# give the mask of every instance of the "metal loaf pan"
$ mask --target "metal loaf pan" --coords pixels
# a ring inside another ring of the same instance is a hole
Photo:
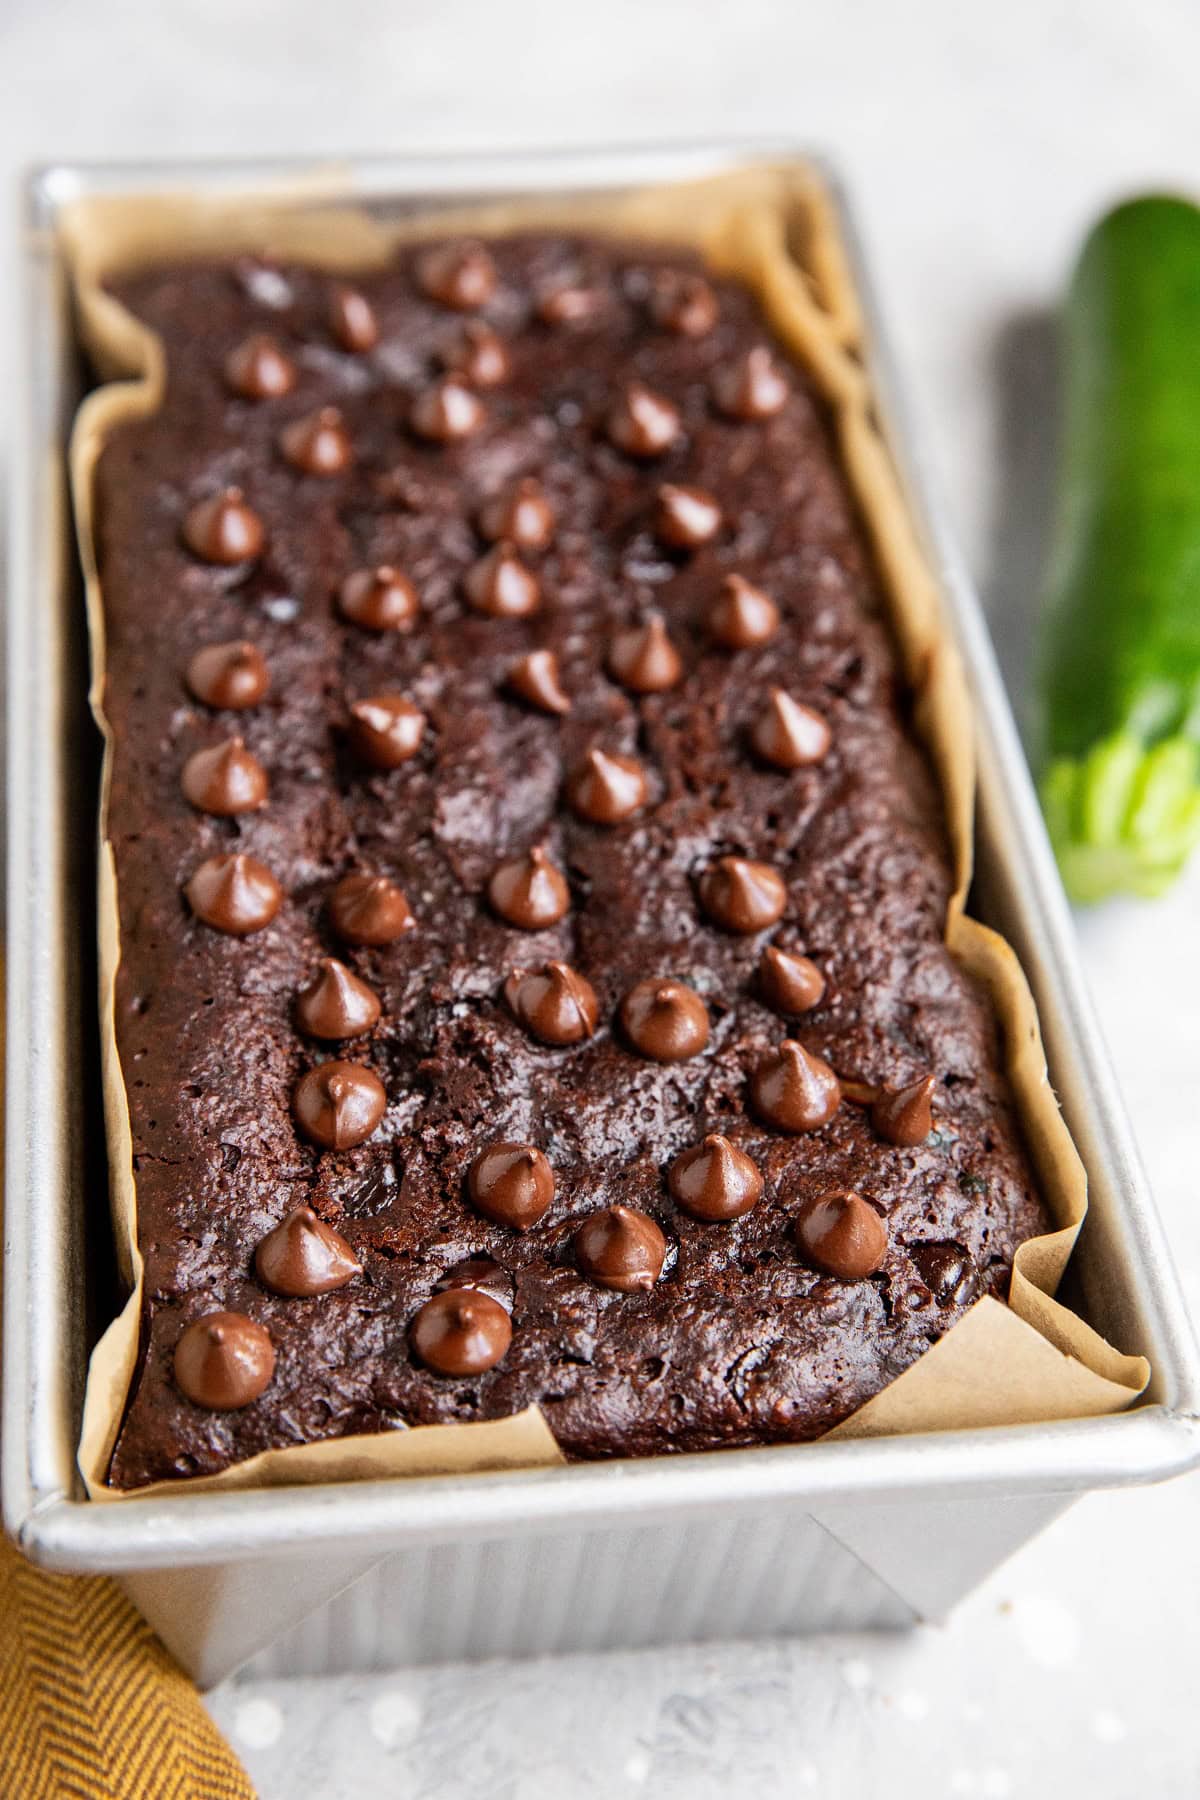
[[[977,912],[1009,937],[1023,960],[1040,1008],[1052,1077],[1091,1177],[1091,1208],[1072,1269],[1079,1305],[1112,1342],[1150,1358],[1154,1384],[1138,1407],[1118,1416],[1056,1424],[573,1466],[555,1470],[88,1504],[73,1462],[87,1353],[114,1300],[106,1269],[105,1165],[94,1100],[94,746],[86,719],[82,615],[65,499],[63,445],[81,380],[56,238],[58,209],[81,193],[234,188],[302,172],[303,164],[49,168],[30,180],[24,227],[25,382],[16,455],[8,645],[9,965],[3,1465],[4,1522],[29,1557],[53,1569],[112,1572],[191,1673],[209,1684],[253,1656],[261,1671],[304,1671],[681,1639],[907,1623],[939,1614],[1083,1491],[1155,1480],[1200,1462],[1200,1365],[1165,1246],[1077,967],[1071,924],[978,602],[939,517],[897,403],[895,381],[847,206],[823,162],[824,169],[856,267],[880,414],[944,592],[946,614],[971,674],[980,743]],[[346,165],[345,194],[393,215],[468,197],[617,189],[710,173],[752,160],[797,158],[794,146],[706,145],[663,150],[369,160]]]

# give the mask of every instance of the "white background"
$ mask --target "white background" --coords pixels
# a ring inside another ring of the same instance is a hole
[[[1200,188],[1200,8],[1186,0],[1003,0],[824,0],[819,6],[752,0],[555,0],[272,0],[0,0],[0,154],[5,229],[0,307],[10,299],[15,170],[36,159],[621,141],[740,132],[789,136],[830,150],[851,181],[919,422],[929,430],[942,487],[987,599],[1004,662],[1019,690],[1042,517],[1051,370],[1044,325],[1088,217],[1115,195],[1151,183]],[[1164,1489],[1088,1499],[967,1603],[948,1628],[903,1638],[712,1649],[314,1683],[227,1685],[212,1704],[268,1800],[419,1797],[423,1800],[553,1800],[646,1793],[671,1800],[1007,1795],[1194,1796],[1200,1788],[1194,1670],[1200,1655],[1197,1580],[1200,1486],[1195,1478]],[[1200,1306],[1200,1232],[1193,1178],[1200,1015],[1199,871],[1188,885],[1152,908],[1112,906],[1081,921],[1087,964],[1142,1145],[1192,1299]],[[14,351],[8,327],[0,330],[0,394]]]

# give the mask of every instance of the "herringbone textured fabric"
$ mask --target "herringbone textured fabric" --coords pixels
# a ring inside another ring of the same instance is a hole
[[[0,1797],[4,1800],[256,1800],[252,1785],[211,1721],[191,1684],[126,1598],[107,1579],[50,1574],[30,1566],[0,1534]]]

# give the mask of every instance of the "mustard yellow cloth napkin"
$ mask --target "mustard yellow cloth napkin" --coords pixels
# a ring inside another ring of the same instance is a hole
[[[194,1687],[130,1603],[109,1579],[47,1573],[28,1564],[0,1533],[0,1794],[7,1800],[255,1800],[254,1788],[207,1714]]]

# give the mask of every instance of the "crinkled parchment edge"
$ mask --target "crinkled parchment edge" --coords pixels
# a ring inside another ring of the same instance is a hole
[[[183,195],[91,199],[65,210],[61,226],[83,341],[105,383],[83,402],[72,436],[70,471],[92,646],[92,707],[105,740],[99,891],[103,1073],[114,1223],[129,1299],[92,1354],[78,1459],[92,1497],[126,1498],[104,1481],[138,1357],[142,1276],[127,1099],[116,1042],[113,995],[119,948],[115,869],[103,827],[113,740],[103,711],[104,621],[92,532],[93,475],[105,438],[120,422],[154,410],[164,389],[162,342],[103,289],[106,277],[179,257],[265,252],[338,271],[382,266],[399,240],[465,230],[486,236],[523,228],[587,230],[697,248],[715,272],[744,281],[756,292],[776,333],[818,386],[832,410],[845,467],[881,572],[920,734],[942,785],[956,881],[947,921],[948,948],[992,996],[1024,1136],[1056,1229],[1018,1249],[1008,1307],[986,1298],[914,1365],[836,1429],[840,1437],[1045,1421],[1120,1411],[1150,1379],[1145,1359],[1119,1354],[1054,1296],[1086,1209],[1086,1176],[1049,1085],[1036,1010],[1018,960],[1001,938],[963,913],[971,867],[974,785],[973,728],[964,674],[943,622],[939,597],[873,412],[858,301],[828,192],[813,169],[757,167],[698,183],[611,196],[555,197],[460,211],[442,207],[390,226],[313,188],[230,200]],[[553,1465],[564,1460],[535,1406],[512,1419],[411,1429],[270,1450],[212,1477],[157,1483],[137,1495]]]

